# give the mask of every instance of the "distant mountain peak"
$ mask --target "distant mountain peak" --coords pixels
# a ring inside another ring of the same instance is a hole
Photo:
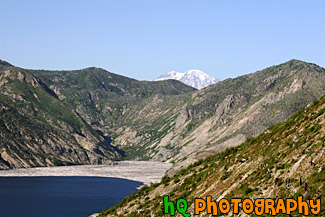
[[[195,88],[200,89],[215,83],[218,82],[218,79],[212,77],[204,72],[200,70],[194,69],[185,72],[181,72],[171,71],[158,77],[155,81],[163,80],[172,79],[178,80],[186,84]]]

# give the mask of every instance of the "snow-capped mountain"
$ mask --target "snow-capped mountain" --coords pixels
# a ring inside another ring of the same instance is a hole
[[[215,83],[218,82],[218,79],[212,77],[202,71],[198,70],[189,70],[187,71],[182,73],[180,72],[172,71],[162,75],[156,79],[154,80],[157,81],[162,80],[173,79],[178,80],[186,84],[195,88],[200,89]]]

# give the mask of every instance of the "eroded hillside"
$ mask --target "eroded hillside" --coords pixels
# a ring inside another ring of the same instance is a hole
[[[30,71],[45,82],[58,96],[63,102],[67,104],[90,125],[112,139],[112,144],[125,151],[127,159],[140,160],[154,160],[172,162],[176,171],[195,161],[230,147],[238,145],[247,138],[257,135],[268,127],[285,120],[291,115],[325,94],[325,69],[314,64],[296,60],[291,61],[250,74],[222,81],[203,89],[197,91],[179,82],[171,80],[155,82],[138,81],[114,74],[101,69],[95,68],[73,71]]]
[[[247,75],[225,80],[193,93],[189,99],[185,94],[186,100],[184,104],[178,104],[176,108],[174,102],[158,103],[159,107],[154,107],[156,99],[147,103],[145,107],[153,110],[165,112],[168,116],[157,116],[162,118],[150,119],[150,116],[141,116],[141,118],[150,128],[137,124],[116,128],[118,133],[114,139],[114,143],[127,152],[136,154],[135,158],[145,157],[150,159],[170,162],[174,163],[174,169],[178,170],[197,160],[241,143],[247,138],[256,136],[268,127],[285,120],[300,109],[311,103],[325,94],[325,69],[316,65],[296,60],[292,60],[283,64],[275,66]],[[169,105],[160,110],[159,108],[164,105]],[[142,115],[142,110],[138,113]]]
[[[99,216],[170,216],[163,213],[163,196],[168,195],[171,202],[179,198],[185,198],[189,204],[188,212],[193,214],[194,198],[204,198],[210,195],[213,201],[218,201],[222,198],[249,198],[253,199],[260,198],[296,198],[303,195],[304,200],[311,199],[321,199],[321,211],[318,216],[325,216],[325,199],[324,195],[325,183],[325,96],[319,100],[296,113],[287,121],[275,125],[264,131],[257,137],[248,139],[243,143],[236,147],[229,148],[224,151],[200,160],[181,170],[173,177],[165,176],[160,183],[142,187],[137,194],[135,193],[127,197],[116,206],[102,212]],[[290,216],[303,216],[296,211]],[[238,216],[247,216],[241,210]],[[232,212],[228,212],[228,216],[233,216]],[[199,216],[208,216],[205,212]],[[288,216],[282,213],[277,216]],[[175,216],[183,216],[177,212]]]
[[[225,149],[226,148],[238,145],[248,138],[259,134],[268,127],[287,119],[294,113],[321,97],[325,94],[325,69],[316,65],[296,60],[291,61],[259,71],[258,72],[223,81],[195,93],[190,101],[182,111],[178,117],[178,127],[170,133],[171,143],[178,152],[169,156],[169,161],[175,162],[175,168],[179,168],[187,165],[195,160]],[[161,151],[164,144],[160,143]]]
[[[26,70],[13,66],[1,60],[0,65],[0,169],[4,169],[24,167],[45,166],[77,164],[98,164],[108,162],[112,159],[120,157],[122,152],[115,148],[92,128],[77,114],[62,103],[56,94],[39,79]]]
[[[76,159],[68,162],[103,162],[112,158],[125,159],[166,161],[174,164],[171,174],[197,160],[230,147],[237,146],[247,138],[257,135],[267,128],[288,118],[295,112],[304,107],[325,94],[325,69],[316,65],[296,60],[291,61],[250,74],[222,81],[201,90],[196,90],[177,81],[171,80],[154,82],[140,81],[122,76],[94,67],[80,70],[66,71],[27,70],[15,67],[2,61],[1,68],[1,101],[3,105],[17,111],[26,116],[43,123],[57,131],[47,135],[66,135],[58,138],[70,137],[69,142],[61,142],[76,147],[80,146],[85,149],[89,160],[80,160],[82,155],[76,154]],[[65,155],[73,152],[64,150],[56,152]],[[12,132],[16,135],[20,135],[23,142],[25,134]],[[42,163],[32,165],[52,165],[44,163],[45,157]],[[44,125],[38,128],[45,129]]]
[[[4,61],[0,61],[0,120],[1,134],[0,141],[1,149],[0,168],[5,169],[21,167],[48,166],[74,164],[94,164],[109,163],[113,159],[121,159],[126,156],[132,159],[137,159],[130,152],[126,154],[111,144],[112,138],[119,134],[120,128],[129,126],[138,127],[152,128],[152,122],[157,120],[158,125],[164,123],[158,120],[164,120],[177,111],[178,105],[182,105],[191,95],[178,97],[182,94],[193,92],[195,89],[175,80],[155,82],[140,81],[111,73],[99,68],[89,68],[81,70],[69,71],[28,70],[14,66]],[[136,152],[135,156],[142,155]],[[170,111],[169,107],[175,109]]]
[[[170,131],[173,123],[182,107],[190,98],[195,89],[175,80],[157,81],[159,82],[140,81],[115,74],[99,68],[87,68],[87,69],[72,71],[30,71],[40,78],[53,90],[64,103],[68,105],[78,114],[82,117],[94,128],[101,131],[107,136],[112,138],[112,143],[125,151],[128,159],[151,159],[153,152],[156,152],[155,145],[155,141],[164,137],[167,131]]]

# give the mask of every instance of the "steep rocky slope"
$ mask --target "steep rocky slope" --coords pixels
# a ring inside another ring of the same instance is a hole
[[[164,160],[175,163],[174,167],[177,169],[187,165],[196,160],[222,150],[228,147],[238,145],[247,138],[252,136],[256,136],[269,126],[285,120],[292,114],[318,98],[325,94],[325,69],[313,64],[306,63],[301,61],[292,60],[283,64],[271,67],[258,72],[223,81],[196,92],[192,94],[192,96],[175,116],[173,121],[168,123],[169,129],[160,129],[164,136],[158,138],[147,145],[142,141],[146,132],[137,131],[138,137],[133,138],[138,141],[138,145],[148,149],[151,158],[157,160]],[[123,134],[116,139],[117,143],[122,144],[122,141],[127,141],[127,135]]]
[[[0,63],[0,168],[4,169],[22,167],[45,166],[76,164],[97,164],[111,161],[109,159],[120,157],[122,152],[115,148],[92,128],[77,114],[62,103],[54,92],[38,78],[33,75],[27,70],[15,67],[6,62],[2,61]]]
[[[325,69],[314,64],[296,60],[291,61],[250,74],[222,81],[203,89],[197,91],[179,82],[170,80],[154,82],[139,81],[110,73],[101,69],[95,68],[73,71],[30,71],[41,78],[58,96],[61,100],[67,104],[93,127],[112,139],[113,144],[125,151],[128,159],[154,160],[172,162],[176,170],[189,164],[194,161],[230,147],[238,145],[249,137],[257,135],[270,126],[285,120],[298,110],[325,94]]]
[[[163,196],[169,195],[169,200],[175,202],[179,197],[187,200],[189,204],[188,212],[193,214],[194,198],[204,198],[208,195],[212,196],[212,201],[218,201],[222,198],[249,198],[253,199],[262,198],[296,198],[303,195],[304,200],[311,199],[321,199],[321,210],[318,216],[325,216],[325,210],[325,96],[319,100],[296,113],[287,121],[275,125],[264,131],[257,137],[248,139],[243,143],[236,147],[229,148],[224,151],[200,160],[179,172],[173,177],[165,176],[160,183],[142,187],[137,194],[133,193],[116,206],[102,212],[99,216],[124,216],[128,217],[145,216],[170,216],[163,213]],[[303,216],[295,211],[290,216]],[[241,211],[238,216],[248,216]],[[276,216],[289,216],[283,213]],[[205,212],[199,216],[208,216]],[[227,216],[234,216],[230,211]],[[176,212],[176,216],[183,216]]]
[[[162,138],[165,134],[162,130],[171,128],[168,124],[172,122],[181,108],[191,96],[191,94],[195,89],[175,80],[158,81],[158,82],[139,81],[115,74],[99,68],[87,68],[87,69],[72,71],[48,71],[42,70],[30,72],[40,78],[53,90],[64,103],[68,105],[90,125],[95,129],[102,132],[106,136],[112,139],[114,144],[126,151],[126,155],[128,159],[150,159],[151,151],[147,151],[148,146],[152,145],[154,140]],[[154,151],[154,148],[148,148]]]
[[[188,165],[193,162],[229,147],[238,145],[249,137],[257,135],[270,126],[285,120],[292,114],[318,98],[325,94],[325,69],[316,65],[296,60],[291,61],[250,74],[222,81],[201,90],[197,90],[174,80],[152,82],[130,79],[95,67],[80,70],[68,71],[24,70],[2,63],[3,77],[8,76],[5,67],[16,69],[15,82],[7,83],[1,82],[2,94],[1,99],[4,105],[9,106],[25,115],[44,122],[61,131],[67,132],[77,139],[77,143],[89,150],[97,156],[103,154],[109,158],[122,156],[111,144],[124,151],[126,159],[139,160],[154,160],[172,162],[174,166],[170,173]],[[46,97],[40,101],[38,95],[34,96],[33,79],[39,83],[40,88]],[[49,104],[48,98],[58,106],[58,110],[52,109],[57,107]],[[15,97],[20,97],[24,100],[15,99],[14,105],[10,104]],[[102,144],[99,152],[96,144]],[[29,77],[30,83],[26,82],[26,76]],[[20,81],[25,85],[15,85]],[[61,120],[63,124],[50,118]],[[86,137],[88,142],[81,140]],[[80,124],[84,126],[81,131]],[[104,149],[109,152],[104,153]]]
[[[176,120],[175,129],[168,134],[171,139],[170,143],[174,150],[178,150],[178,153],[167,154],[163,151],[165,146],[162,141],[159,145],[161,154],[170,161],[176,162],[175,168],[188,165],[195,159],[199,159],[229,147],[238,145],[243,142],[246,138],[258,135],[265,129],[288,118],[295,112],[318,99],[325,94],[325,69],[316,65],[296,60],[291,61],[259,71],[258,72],[223,81],[196,92],[186,106],[181,110],[180,114]],[[155,155],[153,159],[160,159],[159,155]]]
[[[95,127],[102,128],[113,128],[117,126],[133,125],[135,121],[139,120],[138,116],[139,110],[145,107],[148,99],[157,103],[158,100],[164,100],[164,97],[175,96],[196,90],[178,81],[173,80],[156,82],[140,81],[115,74],[99,68],[92,67],[80,70],[68,71],[50,71],[42,70],[30,71],[48,85],[58,96],[61,100],[67,103],[90,124]]]

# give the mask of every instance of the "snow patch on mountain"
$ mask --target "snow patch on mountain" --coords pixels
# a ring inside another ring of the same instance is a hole
[[[200,70],[198,70],[192,69],[194,70],[189,70],[185,72],[180,72],[172,71],[162,75],[158,77],[155,81],[163,80],[172,79],[178,80],[188,85],[198,89],[201,89],[212,84],[216,84],[219,80],[210,76],[204,72]]]

